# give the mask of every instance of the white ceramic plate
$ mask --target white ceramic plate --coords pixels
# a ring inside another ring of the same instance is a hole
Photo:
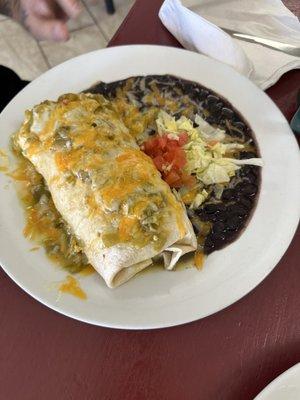
[[[156,46],[126,46],[96,51],[70,60],[45,73],[29,85],[13,99],[0,116],[0,148],[7,149],[10,136],[22,122],[24,110],[45,99],[55,99],[64,92],[78,92],[87,88],[99,80],[112,81],[135,75],[148,74],[173,74],[202,84],[214,90],[231,102],[249,122],[255,133],[265,164],[262,173],[262,187],[257,207],[250,223],[239,239],[224,249],[209,256],[203,270],[189,269],[175,272],[159,271],[139,275],[118,289],[109,290],[98,275],[80,278],[80,284],[89,297],[85,302],[64,293],[59,299],[55,283],[62,281],[67,274],[50,263],[42,250],[35,252],[28,251],[33,245],[22,236],[24,217],[12,183],[7,186],[8,178],[2,174],[0,178],[0,263],[12,279],[27,292],[41,302],[53,309],[68,316],[90,323],[103,326],[134,329],[159,328],[181,324],[207,316],[224,308],[241,298],[262,281],[278,262],[287,248],[294,234],[299,217],[300,197],[299,155],[295,139],[286,121],[278,109],[264,93],[229,67],[198,54],[178,49]]]
[[[269,384],[254,400],[300,400],[300,362],[286,371]]]

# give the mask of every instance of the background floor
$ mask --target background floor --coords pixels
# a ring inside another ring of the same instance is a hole
[[[105,47],[123,20],[133,4],[135,0],[114,0],[116,8],[116,13],[112,15],[107,14],[105,7],[104,0],[82,0],[83,11],[77,20],[68,22],[71,35],[70,39],[66,42],[62,43],[57,43],[41,41],[37,41],[33,38],[19,25],[5,16],[0,15],[0,65],[4,65],[14,70],[22,79],[31,80],[35,78],[48,69],[66,60],[81,54],[94,50]]]

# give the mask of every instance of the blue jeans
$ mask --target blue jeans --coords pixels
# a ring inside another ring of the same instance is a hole
[[[2,110],[19,91],[29,83],[28,81],[21,80],[17,74],[8,68],[4,67],[5,66],[0,66],[0,113]]]

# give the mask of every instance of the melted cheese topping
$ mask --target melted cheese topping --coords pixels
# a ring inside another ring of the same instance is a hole
[[[186,235],[186,228],[183,217],[184,209],[171,192],[167,184],[163,182],[152,160],[139,149],[134,138],[149,122],[156,114],[156,109],[141,119],[139,110],[119,98],[116,103],[110,103],[99,95],[63,95],[57,102],[43,102],[27,114],[26,120],[16,138],[26,156],[33,160],[42,152],[44,160],[53,159],[58,173],[54,170],[50,183],[60,188],[66,184],[80,186],[85,194],[85,203],[89,210],[89,216],[102,217],[104,228],[100,235],[103,245],[109,247],[119,243],[129,243],[135,247],[140,248],[151,243],[157,251],[162,248],[168,236],[167,221],[174,218],[182,238]],[[29,223],[24,231],[27,236],[32,236],[31,227],[39,221],[38,214],[34,208],[29,214]],[[54,240],[58,240],[56,229],[50,226],[47,231]],[[130,126],[130,133],[119,117],[120,112]],[[39,225],[46,230],[47,220]]]
[[[71,272],[76,272],[83,271],[90,268],[93,269],[87,262],[86,258],[76,240],[69,232],[54,205],[49,192],[41,176],[29,161],[22,156],[18,155],[17,160],[18,164],[16,169],[9,175],[16,180],[19,195],[25,210],[26,222],[24,233],[26,237],[44,247],[49,258],[53,261]],[[34,251],[39,249],[39,247],[34,247],[29,251]]]
[[[205,256],[203,252],[198,250],[195,252],[194,259],[194,263],[197,269],[200,270],[202,269],[204,264],[205,258]]]
[[[73,276],[69,275],[66,278],[65,282],[61,283],[59,287],[59,291],[63,293],[67,293],[72,295],[82,300],[86,300],[87,299],[87,295],[86,294],[81,288],[78,282]]]

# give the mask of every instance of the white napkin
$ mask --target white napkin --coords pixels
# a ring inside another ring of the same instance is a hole
[[[184,5],[178,0],[165,0],[158,14],[162,22],[167,28],[185,48],[199,52],[230,65],[239,72],[248,77],[261,88],[265,89],[271,86],[286,72],[293,69],[300,68],[300,58],[256,44],[232,38],[222,30],[218,26],[244,33],[293,45],[300,46],[300,24],[298,18],[284,6],[281,0],[183,0]]]

